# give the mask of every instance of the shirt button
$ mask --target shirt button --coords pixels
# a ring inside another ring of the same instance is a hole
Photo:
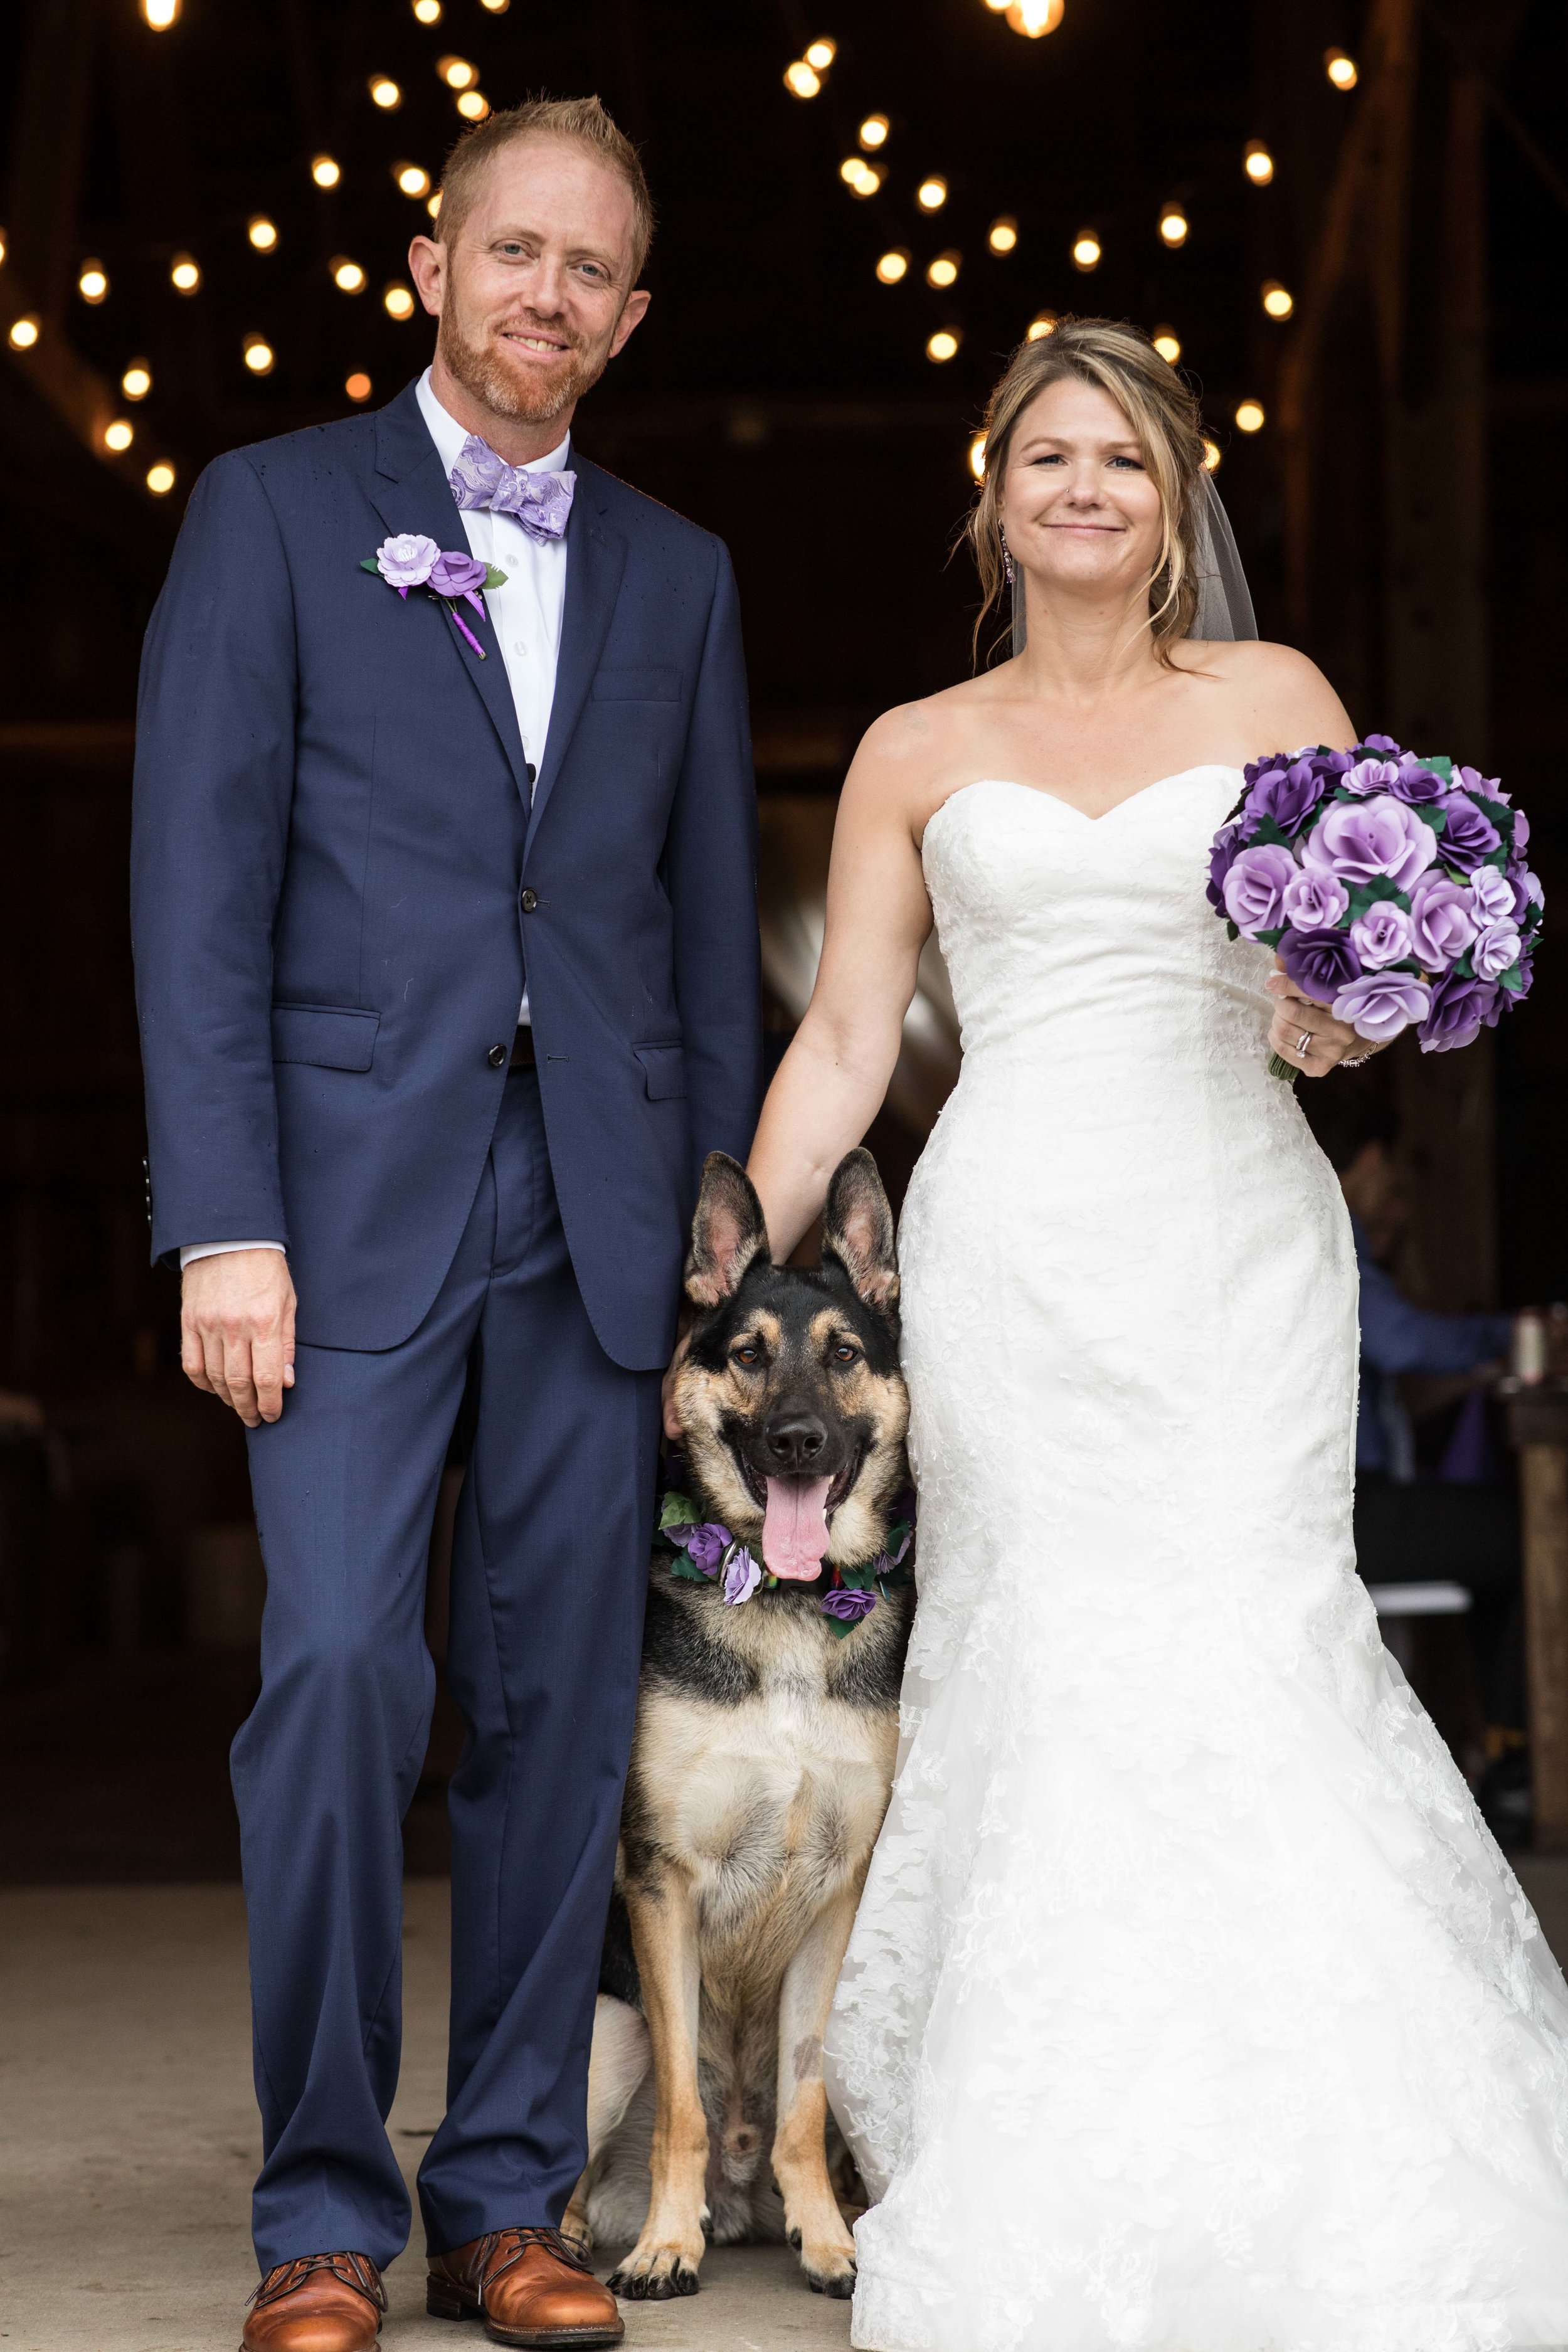
[[[523,911],[531,913],[536,910],[539,904],[538,896],[532,888],[527,887],[521,892],[520,904]]]
[[[487,1057],[489,1066],[499,1069],[508,1061],[508,1050],[504,1045],[497,1044],[489,1048]]]

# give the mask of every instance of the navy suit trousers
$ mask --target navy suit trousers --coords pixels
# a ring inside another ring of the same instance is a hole
[[[321,2251],[353,2248],[384,2265],[405,2245],[410,2203],[384,2126],[395,2089],[400,2048],[401,1827],[425,1755],[435,1679],[423,1630],[426,1563],[438,1484],[470,1366],[477,1371],[477,1425],[460,1502],[454,1552],[448,1675],[468,1731],[451,1791],[453,1979],[447,2112],[420,2169],[428,2249],[443,2252],[508,2223],[557,2223],[585,2158],[585,2085],[597,1978],[635,1709],[657,1459],[659,1375],[618,1367],[596,1340],[580,1297],[556,1203],[534,1074],[510,1075],[489,1156],[457,1254],[430,1312],[405,1343],[379,1353],[301,1346],[281,1420],[250,1436],[252,1484],[268,1574],[261,1692],[232,1752],[250,1925],[256,2076],[266,2151],[253,2210],[261,2268]]]

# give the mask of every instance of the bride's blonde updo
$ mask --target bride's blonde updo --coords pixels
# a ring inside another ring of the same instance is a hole
[[[1011,438],[1022,414],[1042,389],[1063,378],[1074,378],[1104,390],[1128,417],[1161,499],[1163,547],[1148,589],[1153,650],[1170,667],[1170,646],[1188,635],[1197,606],[1195,558],[1205,444],[1195,397],[1141,331],[1123,321],[1066,317],[1049,333],[1020,345],[990,398],[984,425],[984,468],[977,499],[966,524],[984,597],[975,628],[975,646],[987,614],[1000,604],[1005,578],[999,487],[1005,473]]]

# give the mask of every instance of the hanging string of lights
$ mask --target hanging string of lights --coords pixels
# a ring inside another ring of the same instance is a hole
[[[839,176],[851,194],[863,199],[881,194],[890,181],[880,152],[889,140],[892,123],[885,113],[874,112],[862,119],[858,136],[860,152],[843,159]],[[821,35],[783,69],[784,87],[797,100],[806,103],[822,95],[839,49],[832,36]],[[1025,37],[1038,38],[1058,28],[1065,16],[1065,0],[981,0],[984,6]],[[1186,202],[1173,196],[1162,205],[1155,226],[1165,248],[1177,251],[1187,244],[1193,224]],[[915,264],[910,247],[896,243],[882,249],[873,266],[878,282],[890,288],[907,281]],[[1079,275],[1094,273],[1105,257],[1100,229],[1090,224],[1076,232],[1068,257]],[[1275,178],[1275,159],[1266,142],[1254,137],[1245,144],[1241,163],[1246,178],[1255,187],[1268,187]],[[962,271],[963,255],[952,247],[931,257],[922,272],[926,284],[941,292],[955,285]],[[1356,87],[1360,76],[1354,58],[1339,47],[1324,52],[1324,72],[1332,89],[1346,94]],[[1266,318],[1282,324],[1294,315],[1295,297],[1279,279],[1265,279],[1258,295]],[[929,218],[945,206],[951,191],[945,176],[931,173],[915,184],[912,202]],[[955,357],[962,344],[962,328],[951,322],[928,334],[924,347],[927,359],[941,365]],[[999,215],[986,230],[986,247],[994,257],[1011,255],[1019,246],[1018,222],[1012,215]],[[1181,361],[1183,345],[1176,329],[1162,321],[1151,331],[1153,347],[1173,368]],[[1249,395],[1236,406],[1233,422],[1243,434],[1256,435],[1267,422],[1264,406]],[[1031,341],[1052,331],[1059,320],[1057,311],[1045,307],[1035,313],[1025,332]],[[978,477],[984,467],[984,436],[977,436],[970,448],[970,463]],[[1211,470],[1220,463],[1219,445],[1205,438],[1205,466]]]
[[[857,199],[890,201],[893,184],[888,154],[895,129],[888,112],[871,110],[859,119],[853,149],[838,165],[841,184]],[[784,67],[783,81],[791,97],[807,103],[824,94],[839,51],[835,37],[823,33]],[[461,121],[477,124],[492,111],[473,60],[447,52],[433,62]],[[981,0],[1017,35],[1034,41],[1058,30],[1065,16],[1065,0]],[[396,190],[435,217],[440,205],[430,172],[416,162],[400,159],[388,165]],[[957,285],[965,265],[961,247],[951,244],[929,257],[919,274],[931,292],[942,295]],[[874,277],[889,289],[909,281],[918,266],[911,244],[889,242],[875,258]],[[1155,229],[1166,250],[1185,247],[1193,227],[1188,204],[1174,194],[1161,205]],[[945,173],[931,170],[916,181],[910,193],[918,217],[933,222],[949,203],[951,187]],[[111,298],[110,275],[101,260],[89,257],[78,268],[76,295],[88,308],[100,308]],[[1101,227],[1088,223],[1071,237],[1068,257],[1076,272],[1092,275],[1105,257]],[[23,309],[5,324],[5,344],[19,357],[37,350],[46,328],[37,312]],[[198,256],[181,249],[168,258],[168,283],[182,299],[199,295],[205,280]],[[359,259],[340,252],[326,264],[331,283],[343,296],[355,298],[366,291],[370,276]],[[252,378],[272,373],[279,355],[271,337],[252,330],[241,337],[240,358]],[[1021,234],[1017,216],[1005,212],[991,220],[984,239],[989,256],[1003,260],[1020,250]],[[1242,169],[1251,185],[1266,188],[1276,179],[1276,161],[1265,140],[1254,138],[1243,148]],[[924,351],[933,364],[949,362],[963,346],[963,325],[948,316],[925,337]],[[392,74],[377,71],[363,85],[371,105],[379,114],[395,114],[404,106],[405,88]],[[127,362],[118,382],[121,398],[133,405],[148,398],[154,382],[151,364],[140,356]],[[1322,67],[1331,89],[1347,95],[1358,86],[1355,58],[1340,47],[1326,50]],[[138,0],[143,25],[153,33],[166,33],[181,22],[184,0]],[[258,211],[245,224],[248,246],[258,257],[275,254],[283,241],[276,221]],[[1268,278],[1258,290],[1265,317],[1282,325],[1294,315],[1295,297],[1279,279]],[[398,278],[383,287],[380,305],[388,320],[406,322],[418,310],[413,289]],[[116,415],[101,427],[101,448],[117,457],[132,448],[138,429],[129,417]],[[312,155],[307,167],[314,187],[327,193],[341,186],[343,168],[336,156],[323,150]],[[1250,396],[1237,403],[1233,421],[1243,434],[1257,434],[1267,422],[1262,403]],[[1184,349],[1177,329],[1163,321],[1152,331],[1154,347],[1172,366],[1178,364]],[[166,496],[176,479],[174,465],[162,457],[149,467],[143,480],[153,496]],[[444,21],[444,0],[409,0],[416,24],[430,29]],[[357,404],[372,396],[372,378],[357,367],[344,379],[344,394]],[[1059,314],[1041,307],[1025,330],[1030,341],[1053,331]],[[511,0],[478,0],[491,16],[506,14]],[[983,446],[971,448],[971,464],[983,466]],[[1206,463],[1218,465],[1220,450],[1211,441]],[[5,261],[5,239],[0,231],[0,268]]]

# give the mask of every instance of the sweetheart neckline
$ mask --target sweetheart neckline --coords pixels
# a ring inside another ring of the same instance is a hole
[[[1243,776],[1243,769],[1229,762],[1201,762],[1157,779],[1131,793],[1097,816],[1090,816],[1064,797],[1042,787],[1028,786],[1016,780],[1001,778],[975,779],[949,793],[928,818],[921,838],[922,856],[925,838],[933,824],[949,806],[967,793],[989,784],[1023,793],[1031,798],[1053,803],[1090,827],[1102,824],[1128,806],[1168,784],[1178,782],[1200,774],[1216,772]]]

